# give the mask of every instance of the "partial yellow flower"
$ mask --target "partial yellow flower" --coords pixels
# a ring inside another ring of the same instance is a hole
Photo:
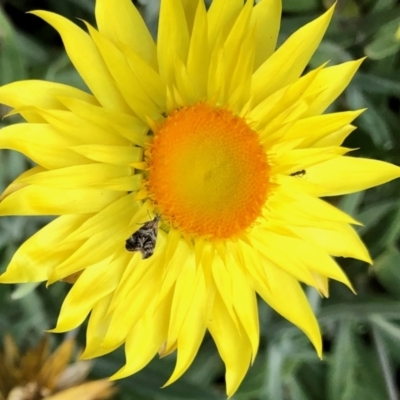
[[[4,350],[0,354],[0,400],[38,400],[42,399],[53,400],[99,400],[108,399],[115,393],[115,389],[109,380],[100,380],[88,382],[84,382],[91,368],[91,363],[87,361],[77,361],[68,365],[75,347],[75,341],[71,339],[65,340],[51,355],[48,336],[46,336],[34,347],[21,354],[19,350],[11,336],[5,335],[3,343]]]
[[[400,24],[399,27],[396,32],[395,36],[396,40],[400,41]]]
[[[37,81],[17,82],[0,88],[0,101],[22,115],[27,122],[4,128],[0,135],[0,147],[22,152],[39,164],[16,179],[3,194],[0,205],[1,215],[60,215],[20,247],[1,279],[2,283],[53,281],[78,277],[64,302],[55,331],[64,332],[79,326],[90,314],[84,358],[99,357],[125,344],[126,364],[112,378],[122,378],[141,370],[158,352],[163,356],[177,350],[177,365],[167,384],[174,382],[189,368],[207,330],[211,333],[226,367],[227,395],[233,395],[256,356],[259,343],[257,295],[307,335],[321,357],[321,337],[318,324],[300,284],[314,287],[323,295],[328,296],[328,278],[352,286],[332,256],[352,257],[371,263],[368,251],[350,225],[358,222],[319,198],[356,192],[400,177],[400,168],[384,162],[347,156],[349,149],[340,146],[355,127],[350,124],[362,111],[339,112],[321,115],[348,84],[362,60],[328,67],[324,65],[301,76],[327,29],[334,8],[297,31],[275,51],[280,22],[281,0],[262,0],[253,7],[253,1],[214,0],[207,11],[202,0],[162,0],[156,45],[131,0],[96,0],[97,29],[86,23],[88,33],[59,15],[41,11],[34,12],[59,31],[69,57],[90,90],[90,94],[60,84]],[[127,252],[124,241],[136,232],[133,249],[154,244],[156,232],[142,225],[159,215],[161,219],[153,255],[143,260],[141,251]]]

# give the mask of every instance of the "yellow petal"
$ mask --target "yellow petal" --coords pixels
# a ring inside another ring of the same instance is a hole
[[[141,83],[144,90],[151,99],[161,110],[165,110],[166,106],[166,86],[165,82],[158,72],[154,70],[151,66],[144,61],[127,45],[121,43],[119,46],[132,72]]]
[[[224,78],[226,74],[226,70],[225,59],[222,46],[217,46],[216,45],[217,49],[211,53],[210,61],[209,72],[207,84],[207,97],[217,104],[225,104],[226,100],[225,92],[226,90],[226,84]]]
[[[352,132],[356,129],[356,127],[352,125],[348,125],[336,131],[331,133],[315,142],[311,144],[314,147],[322,147],[337,146],[343,144],[344,141],[350,134]]]
[[[110,379],[120,379],[130,375],[140,370],[148,364],[153,358],[166,339],[167,331],[170,317],[171,297],[169,295],[155,310],[152,306],[129,333],[126,339],[125,349],[126,359],[126,365],[114,374]]]
[[[194,104],[197,100],[196,93],[190,77],[184,64],[179,58],[175,58],[174,63],[175,84],[174,87],[176,103],[178,107],[183,107],[189,104]]]
[[[111,262],[108,258],[104,259],[97,263],[86,268],[72,287],[64,301],[61,308],[56,327],[52,332],[63,332],[74,329],[82,324],[92,309],[98,301],[112,292],[117,286],[128,261],[129,253],[122,253],[122,256]]]
[[[75,345],[74,339],[66,339],[44,363],[38,374],[36,378],[39,382],[48,382],[49,386],[55,385],[56,380],[66,367],[69,362],[73,352]]]
[[[291,227],[291,230],[304,239],[304,240],[313,242],[322,248],[329,254],[338,257],[352,257],[366,262],[372,264],[372,262],[367,249],[353,228],[346,224],[336,223],[332,223],[331,229],[326,229],[307,227]]]
[[[57,98],[74,114],[84,120],[104,128],[115,136],[119,136],[120,135],[137,145],[143,146],[146,140],[146,136],[148,131],[148,125],[143,122],[139,118],[116,111],[93,105],[75,98],[60,97]]]
[[[34,105],[40,108],[49,109],[66,109],[57,98],[59,96],[73,97],[94,105],[99,105],[94,96],[73,87],[57,83],[35,80],[25,80],[11,83],[0,87],[0,103],[7,105],[13,108],[17,108]],[[21,112],[22,116],[29,122],[36,123],[45,121],[34,113],[26,112]]]
[[[329,227],[331,222],[340,222],[359,225],[361,224],[345,213],[323,200],[307,194],[293,191],[288,188],[280,187],[277,191],[274,197],[268,203],[267,212],[264,214],[267,220],[271,218],[278,219],[289,225],[297,225],[322,227]],[[294,176],[293,179],[299,179]]]
[[[233,293],[232,300],[234,309],[243,328],[246,333],[251,344],[252,352],[252,362],[254,362],[258,350],[260,333],[259,330],[259,320],[256,294],[254,290],[251,286],[248,278],[246,275],[246,270],[242,270],[232,257],[226,264],[228,270],[232,277],[232,288],[233,286],[232,295]]]
[[[113,347],[106,348],[101,346],[104,337],[109,327],[110,321],[110,317],[106,315],[111,301],[112,293],[97,302],[91,312],[86,333],[86,347],[80,359],[87,359],[107,354],[119,347],[119,344]]]
[[[77,241],[89,238],[101,231],[106,231],[110,237],[116,233],[127,237],[133,231],[132,223],[129,223],[129,218],[137,216],[139,214],[140,204],[134,201],[134,193],[123,196],[100,211],[92,216],[90,216],[78,227],[69,235],[63,238],[64,243]],[[127,219],[127,222],[122,225],[119,223]],[[116,221],[119,226],[114,226]]]
[[[142,185],[142,178],[141,174],[131,175],[131,167],[125,166],[118,166],[107,164],[100,164],[89,164],[56,169],[39,173],[19,181],[22,183],[40,186],[44,186],[50,188],[70,189],[89,188],[100,188],[131,192],[139,190]]]
[[[156,49],[154,42],[148,29],[144,21],[139,12],[130,0],[119,0],[117,8],[113,0],[96,0],[95,15],[98,28],[102,35],[106,36],[116,44],[122,43],[130,46],[134,52],[138,54],[140,57],[154,68],[157,66]]]
[[[89,162],[89,160],[73,151],[67,148],[75,143],[73,139],[63,136],[48,124],[36,123],[21,123],[5,127],[1,130],[0,141],[0,148],[18,151],[30,158],[35,162],[47,169],[67,167],[65,166],[84,164]]]
[[[87,34],[77,26],[68,20],[56,14],[44,11],[34,11],[33,14],[38,16],[54,27],[61,36],[67,53],[73,64],[101,105],[107,108],[123,111],[129,113],[129,108],[119,92],[104,62],[89,35]],[[84,53],[85,57],[81,57]],[[96,68],[92,68],[95,64]]]
[[[249,28],[253,6],[252,2],[247,1],[234,22],[233,25],[224,41],[224,52],[226,59],[226,64],[229,71],[231,71],[242,63],[242,59],[238,58],[238,53],[246,38],[252,38],[248,42],[248,49],[253,62],[254,46],[254,36]],[[226,76],[224,80],[230,81],[231,76]],[[251,73],[252,69],[251,67],[249,74]]]
[[[189,36],[188,29],[185,18],[185,15],[181,0],[163,0],[160,5],[160,11],[158,33],[157,53],[158,53],[159,70],[161,75],[168,83],[172,83],[174,72],[174,58],[178,58],[184,63],[186,64],[189,45]],[[171,48],[174,49],[174,57],[171,56]]]
[[[11,194],[0,202],[0,215],[48,215],[81,214],[90,213],[99,211],[112,202],[121,197],[121,193],[100,189],[70,189],[66,190],[35,186],[31,185],[23,188]]]
[[[75,144],[89,144],[124,145],[129,145],[132,143],[123,136],[112,131],[101,125],[100,121],[90,121],[80,117],[74,113],[68,111],[52,110],[36,109],[36,112],[40,115],[51,125],[63,135],[67,137],[75,139]]]
[[[299,258],[292,252],[286,252],[287,246],[290,240],[267,230],[258,228],[252,230],[252,243],[254,247],[259,253],[259,257],[264,258],[269,261],[264,261],[268,269],[270,263],[290,274],[298,280],[305,283],[310,286],[314,286],[315,283],[305,261],[306,255]]]
[[[320,358],[322,354],[322,342],[319,327],[316,319],[308,301],[297,279],[296,279],[282,269],[271,263],[264,270],[265,275],[268,282],[268,286],[262,286],[256,281],[252,281],[257,291],[260,295],[272,308],[299,328],[306,334],[314,346]],[[248,253],[253,251],[248,246],[243,244],[242,247],[245,257]]]
[[[370,188],[387,182],[400,177],[400,167],[394,165],[386,162],[371,159],[357,158],[342,156],[311,166],[307,170],[307,178],[310,182],[315,183],[320,186],[319,196],[332,196],[352,193]]]
[[[199,1],[194,21],[192,33],[190,39],[187,66],[188,75],[190,76],[195,93],[199,99],[205,98],[207,91],[207,81],[209,61],[209,55],[208,44],[206,40],[204,40],[207,34],[207,17],[204,1]]]
[[[176,342],[181,328],[186,316],[190,311],[190,305],[192,304],[194,295],[194,288],[196,287],[196,283],[200,278],[200,276],[196,269],[193,255],[189,255],[188,259],[182,266],[181,270],[176,280],[174,290],[174,294],[171,306],[171,316],[170,325],[168,331],[168,337],[166,347],[166,351],[168,351],[172,345]]]
[[[147,259],[142,259],[138,253],[135,253],[127,267],[121,283],[114,293],[114,296],[109,308],[109,312],[111,316],[110,326],[101,345],[107,348],[120,344],[125,340],[130,331],[138,322],[143,316],[152,303],[156,301],[154,294],[158,289],[160,285],[162,273],[162,265],[159,261],[162,252],[156,250],[153,256]],[[151,290],[138,290],[139,287],[143,287],[154,288]],[[157,242],[160,242],[161,231],[159,235]],[[126,315],[129,315],[129,321],[126,320]]]
[[[204,5],[203,1],[199,0],[182,0],[182,3],[185,14],[185,18],[187,23],[189,34],[191,35],[193,28],[196,12],[200,3]]]
[[[143,149],[138,147],[126,146],[120,146],[100,145],[92,144],[94,145],[89,145],[71,146],[70,149],[77,153],[82,155],[91,160],[97,161],[114,165],[125,166],[130,165],[135,162],[140,162],[143,158]],[[1,136],[0,138],[0,144],[1,142]]]
[[[224,263],[219,256],[215,256],[213,262],[211,266],[213,279],[218,293],[224,304],[226,309],[229,314],[230,318],[236,326],[236,329],[239,329],[239,325],[237,317],[233,308],[233,287],[232,278],[227,269]]]
[[[272,54],[275,49],[280,27],[282,7],[281,0],[262,0],[254,6],[252,21],[255,27],[255,51],[254,70],[257,70],[259,66],[265,62]]]
[[[238,328],[229,315],[221,298],[218,294],[215,298],[213,310],[208,324],[208,328],[216,344],[219,353],[225,364],[226,372],[225,376],[226,382],[226,390],[228,397],[232,396],[239,386],[245,375],[250,365],[252,352],[250,343],[247,336],[243,330],[238,331]]]
[[[242,45],[236,55],[241,61],[237,62],[233,71],[228,91],[228,97],[229,95],[228,103],[233,111],[239,113],[248,100],[250,95],[251,79],[251,71],[253,67],[254,57],[254,48],[251,44],[253,40],[253,36],[249,35],[243,40]]]
[[[190,311],[188,311],[179,331],[177,339],[177,346],[178,350],[176,366],[173,373],[164,386],[171,384],[175,381],[188,369],[197,353],[200,346],[206,330],[206,323],[204,310],[206,302],[206,295],[207,293],[203,273],[200,268],[197,273],[195,284],[190,288],[194,293],[192,301],[190,305]]]
[[[208,22],[208,39],[210,46],[210,50],[212,51],[214,47],[219,48],[217,41],[221,41],[220,43],[224,42],[233,24],[243,7],[243,0],[214,0],[211,4],[207,14]]]
[[[31,237],[21,245],[12,258],[5,273],[1,275],[0,282],[5,283],[30,282],[39,282],[47,279],[52,269],[56,266],[76,248],[77,244],[73,243],[68,246],[59,246],[63,239],[80,226],[88,217],[87,215],[66,215],[58,218],[48,224]]]
[[[355,111],[351,111],[334,113],[305,118],[296,121],[292,127],[286,132],[285,139],[290,140],[297,138],[302,138],[302,141],[299,147],[303,148],[314,147],[316,142],[323,140],[323,138],[335,132],[349,124],[363,112],[363,110],[359,110]],[[342,144],[341,142],[334,144],[338,146]],[[320,142],[318,147],[323,147]]]
[[[327,28],[333,13],[335,7],[332,7],[320,17],[296,31],[274,54],[265,61],[253,75],[252,89],[254,98],[254,104],[257,104],[273,93],[296,80],[304,70],[314,52],[317,48]]]
[[[318,290],[321,295],[327,298],[329,297],[329,281],[327,277],[323,275],[313,272],[312,273],[312,274],[316,283],[316,286]]]
[[[101,55],[119,91],[122,95],[124,99],[134,113],[145,122],[147,117],[154,119],[158,119],[162,111],[148,95],[144,88],[142,83],[138,77],[133,73],[124,55],[118,47],[88,24],[86,24],[92,39]]]
[[[98,214],[92,218],[97,221],[99,215],[105,216],[104,220],[109,221],[110,211],[115,210],[113,224],[109,224],[103,229],[93,233],[75,252],[68,257],[53,270],[49,278],[49,284],[64,277],[81,270],[94,263],[98,262],[115,254],[125,253],[126,251],[124,247],[125,241],[129,234],[129,218],[135,210],[135,202],[131,205],[129,201],[132,197],[126,195],[107,208],[106,212]],[[87,232],[88,227],[96,224],[89,219],[85,224],[86,229],[82,232]],[[75,236],[75,241],[77,235],[71,234],[65,243],[69,243]],[[121,207],[124,203],[126,207]],[[83,236],[81,230],[79,233]],[[97,248],[96,252],[92,251]]]
[[[322,68],[311,71],[291,84],[263,100],[249,112],[249,116],[250,120],[257,121],[255,125],[258,129],[262,129],[271,124],[272,120],[279,118],[280,115],[287,113],[288,109],[298,106],[299,102],[305,97],[304,94],[319,74]]]
[[[85,400],[106,399],[111,397],[116,391],[116,389],[112,387],[112,383],[106,379],[104,380],[98,380],[84,383],[61,391],[55,394],[46,397],[47,400],[63,400],[76,399]]]
[[[162,284],[158,295],[159,301],[163,300],[165,296],[169,293],[182,269],[185,265],[190,256],[190,251],[185,241],[181,239],[181,235],[179,231],[174,229],[171,229],[167,237],[166,250],[165,248],[164,261],[165,265],[162,278]]]
[[[334,146],[326,148],[315,148],[295,149],[287,151],[278,152],[273,159],[274,166],[271,169],[271,174],[275,174],[284,173],[294,168],[297,170],[305,168],[306,172],[305,178],[311,182],[316,184],[320,183],[310,178],[309,173],[308,173],[313,166],[318,166],[323,165],[326,160],[333,160],[342,158],[341,155],[347,153],[350,149],[338,146]],[[275,148],[271,148],[271,153],[273,156]]]
[[[323,69],[312,84],[308,89],[306,95],[311,95],[314,91],[315,95],[305,116],[312,116],[321,114],[343,91],[345,89],[363,61],[361,58],[360,60],[352,61],[335,66]]]
[[[302,265],[309,270],[314,271],[345,284],[351,289],[353,289],[347,277],[341,269],[329,255],[326,251],[324,247],[316,246],[312,242],[293,237],[272,234],[270,235],[265,235],[265,242],[264,246],[270,245],[276,247],[276,252],[281,254],[275,255],[275,258],[270,258],[270,253],[265,252],[266,256],[274,261],[275,264],[290,273]],[[285,251],[285,249],[290,249],[290,256],[288,259],[285,255],[281,261],[279,259]],[[289,260],[288,265],[283,266],[283,260]],[[313,281],[313,286],[316,284]],[[262,251],[259,247],[260,253]],[[296,260],[294,263],[292,259]]]

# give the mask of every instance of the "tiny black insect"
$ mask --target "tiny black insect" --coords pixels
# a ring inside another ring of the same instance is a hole
[[[125,249],[132,252],[139,251],[142,253],[142,258],[145,259],[149,258],[153,254],[155,247],[157,238],[158,230],[158,223],[161,217],[160,215],[156,215],[154,219],[145,223],[142,227],[131,235],[126,241]]]
[[[306,174],[306,170],[302,169],[304,170],[300,170],[290,174],[290,176],[298,177],[302,177]]]

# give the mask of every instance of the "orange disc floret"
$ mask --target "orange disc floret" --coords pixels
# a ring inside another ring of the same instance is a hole
[[[202,103],[176,110],[168,116],[162,125],[156,130],[154,140],[148,154],[149,171],[148,188],[164,219],[178,228],[184,233],[218,239],[233,237],[247,228],[259,217],[267,197],[269,182],[268,177],[269,167],[265,150],[261,144],[259,136],[241,117],[234,115],[231,111]]]

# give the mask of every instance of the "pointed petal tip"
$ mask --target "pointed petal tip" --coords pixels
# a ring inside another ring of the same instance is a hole
[[[53,13],[48,11],[42,10],[30,10],[32,11],[28,11],[27,14],[31,14],[36,16],[40,18],[44,18],[42,17],[48,14],[53,14]]]
[[[1,275],[0,276],[0,283],[8,284],[11,283],[15,283],[10,281],[9,282],[9,278],[7,278],[7,272],[5,272]]]
[[[174,381],[177,379],[172,379],[172,375],[162,386],[160,386],[161,389],[165,388],[171,384],[175,382]]]
[[[90,360],[94,358],[99,357],[99,353],[96,350],[96,348],[89,349],[87,347],[79,357],[79,360]],[[103,352],[101,355],[104,354]]]
[[[349,280],[347,281],[349,282],[345,283],[347,287],[351,290],[354,295],[356,295],[356,292],[353,286]]]
[[[367,249],[366,248],[366,253],[362,259],[360,259],[360,260],[365,262],[370,265],[373,265],[373,261]]]
[[[140,368],[138,369],[127,368],[127,365],[125,365],[107,379],[109,379],[111,381],[113,381],[125,378],[134,374],[140,370]]]
[[[302,330],[306,335],[310,341],[314,348],[319,358],[323,357],[322,356],[322,337],[321,333],[320,328],[317,322],[316,323],[316,324],[312,329],[308,329],[307,331],[302,328]]]
[[[337,3],[337,1],[335,1],[328,9],[325,13],[329,13],[333,14],[333,13],[335,10]]]
[[[321,335],[319,335],[319,339],[316,343],[312,342],[313,345],[316,351],[318,357],[322,360],[323,354],[322,344],[322,340]]]
[[[90,358],[90,354],[89,356],[87,351],[86,353],[86,349],[79,357],[79,360],[88,360],[92,358],[91,356]]]
[[[324,298],[329,298],[329,292],[327,288],[320,287],[316,287],[316,289],[321,297]]]
[[[55,279],[54,277],[50,276],[47,281],[46,284],[46,289],[51,285],[58,281],[60,279]]]
[[[2,274],[0,276],[0,283],[9,284],[23,283],[34,282],[34,280],[28,279],[21,279],[21,275],[16,271],[7,270]]]
[[[123,368],[122,368],[108,378],[111,381],[113,381],[124,378],[130,375],[129,373],[124,372],[125,368],[124,366]]]
[[[356,118],[363,113],[369,109],[367,108],[362,108],[357,110],[353,111],[358,114],[357,115]]]
[[[364,261],[371,266],[372,266],[374,262],[373,261],[371,257],[369,255],[368,253],[368,259],[361,260]]]

